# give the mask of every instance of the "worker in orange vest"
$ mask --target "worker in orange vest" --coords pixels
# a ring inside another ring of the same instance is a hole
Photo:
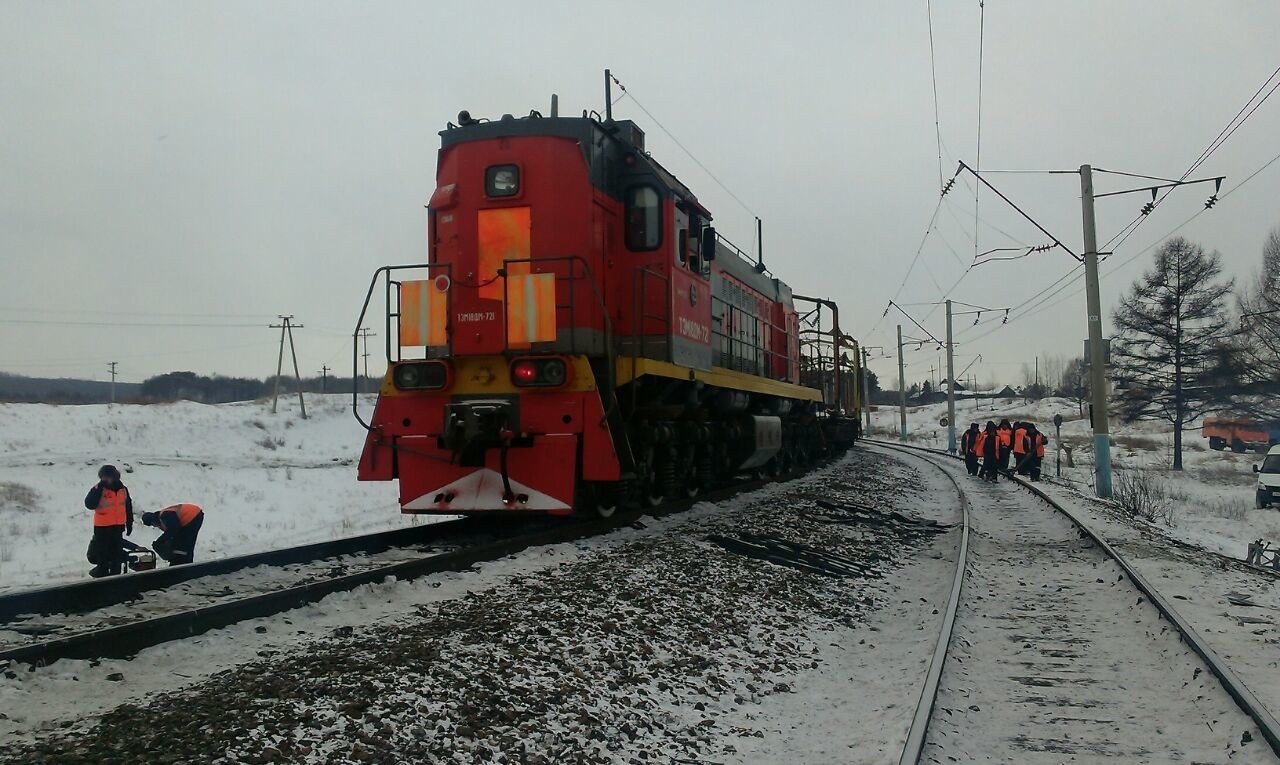
[[[1013,431],[1008,419],[1003,419],[1000,423],[997,429],[998,458],[999,469],[1004,472],[1008,471]]]
[[[965,460],[967,470],[969,475],[977,475],[979,471],[979,451],[978,444],[981,434],[979,426],[975,421],[961,436],[960,447]]]
[[[113,464],[102,465],[98,472],[99,482],[90,489],[85,499],[86,508],[94,511],[93,522],[94,530],[88,551],[88,561],[94,565],[89,574],[94,578],[120,574],[127,559],[123,549],[123,536],[132,532],[133,520],[133,504],[129,491],[122,482],[119,470]]]
[[[1032,425],[1028,432],[1028,439],[1031,445],[1031,455],[1029,459],[1029,474],[1032,481],[1040,481],[1041,471],[1047,443],[1047,437]]]
[[[979,448],[983,458],[981,476],[986,480],[997,482],[998,478],[1000,453],[999,434],[997,428],[993,421],[988,421],[985,431],[980,434],[979,441]]]
[[[1013,432],[1012,445],[1013,460],[1016,472],[1020,475],[1027,475],[1030,468],[1029,454],[1030,456],[1029,443],[1027,436],[1029,423],[1015,422]]]
[[[157,512],[142,513],[142,520],[144,525],[160,529],[164,533],[151,545],[158,555],[168,561],[171,566],[191,563],[194,559],[194,547],[204,519],[204,511],[198,506],[187,502],[167,507]]]

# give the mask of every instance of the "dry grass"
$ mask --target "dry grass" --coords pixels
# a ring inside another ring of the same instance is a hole
[[[39,496],[35,490],[25,485],[13,482],[0,481],[0,509],[9,510],[15,510],[19,512],[32,512],[37,508]]]
[[[1216,497],[1206,502],[1205,509],[1212,515],[1235,521],[1246,521],[1247,513],[1253,506],[1249,503],[1236,498],[1224,497]]]
[[[1135,471],[1117,471],[1113,497],[1123,510],[1132,516],[1151,522],[1159,521],[1168,526],[1175,526],[1173,506],[1162,477],[1150,471],[1139,470]]]
[[[1246,472],[1237,466],[1226,464],[1211,464],[1196,468],[1190,472],[1200,481],[1213,484],[1237,486],[1250,482],[1252,474]]]
[[[1159,450],[1165,448],[1163,440],[1156,437],[1132,434],[1124,434],[1111,437],[1112,445],[1118,445],[1132,450],[1153,451]]]

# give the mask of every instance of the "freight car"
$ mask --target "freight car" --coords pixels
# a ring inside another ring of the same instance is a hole
[[[858,345],[840,330],[834,302],[796,296],[789,286],[715,232],[711,215],[688,188],[647,153],[640,126],[591,113],[565,117],[554,112],[481,121],[464,112],[442,132],[435,189],[428,203],[428,255],[426,264],[382,267],[374,275],[357,326],[363,326],[374,302],[385,302],[386,371],[372,415],[366,421],[353,394],[355,415],[368,430],[357,474],[361,481],[399,480],[401,509],[407,513],[532,512],[564,514],[588,509],[607,518],[620,506],[652,505],[748,474],[767,476],[798,468],[851,443],[858,435]]]

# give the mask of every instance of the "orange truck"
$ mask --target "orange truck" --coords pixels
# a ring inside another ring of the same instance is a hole
[[[1219,451],[1229,448],[1234,452],[1241,453],[1251,449],[1264,455],[1270,447],[1280,442],[1280,422],[1267,423],[1248,418],[1208,417],[1203,421],[1202,432],[1203,437],[1208,438],[1210,448]]]

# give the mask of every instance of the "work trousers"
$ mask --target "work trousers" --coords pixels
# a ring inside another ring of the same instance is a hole
[[[978,456],[971,452],[965,452],[965,461],[967,470],[969,475],[978,475],[980,468]]]
[[[1000,467],[1000,461],[998,457],[992,456],[986,456],[983,463],[982,476],[993,482],[998,481],[998,475]]]
[[[192,563],[194,559],[194,549],[197,537],[204,520],[204,515],[202,511],[189,523],[178,530],[172,539],[173,548],[169,561],[170,566]]]
[[[89,562],[94,563],[95,567],[90,572],[91,576],[97,577],[120,574],[124,563],[127,559],[123,549],[123,538],[126,528],[123,524],[118,526],[95,526],[88,553]]]

